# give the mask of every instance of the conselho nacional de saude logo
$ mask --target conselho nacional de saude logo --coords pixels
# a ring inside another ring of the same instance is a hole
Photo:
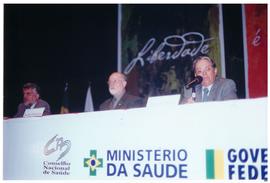
[[[99,168],[103,167],[103,159],[101,158],[97,158],[97,151],[95,150],[90,150],[90,157],[88,158],[84,158],[84,167],[90,168],[89,169],[89,175],[92,176],[96,176],[97,174],[96,169]]]
[[[206,179],[219,179],[240,180],[263,180],[268,181],[268,176],[267,156],[268,148],[242,148],[236,149],[232,148],[227,150],[213,149],[208,149],[205,151],[206,171]]]
[[[43,175],[49,176],[47,175],[60,176],[66,176],[70,175],[71,168],[71,163],[64,158],[69,152],[71,148],[71,141],[69,140],[64,139],[64,137],[61,137],[56,134],[47,141],[44,147],[43,153],[47,159],[43,161]]]

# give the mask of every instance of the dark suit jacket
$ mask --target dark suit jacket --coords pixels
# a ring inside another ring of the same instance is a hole
[[[236,89],[236,85],[234,81],[230,79],[228,79],[217,77],[215,81],[214,82],[209,94],[207,102],[208,101],[221,101],[226,100],[237,99]],[[202,100],[202,84],[195,86],[196,96],[195,102],[201,102]],[[186,100],[191,97],[192,91],[191,89],[187,90],[185,88],[183,96],[181,98],[181,103],[186,103]]]
[[[43,115],[50,115],[51,113],[49,104],[45,101],[41,99],[40,98],[37,102],[37,103],[34,108],[38,108],[45,107],[45,111],[44,109]],[[20,103],[18,107],[17,114],[13,117],[23,117],[25,111],[28,107],[23,103]]]
[[[119,101],[117,105],[114,109],[126,109],[133,108],[144,107],[145,105],[145,103],[143,99],[139,97],[131,95],[126,92]],[[113,110],[113,96],[102,103],[99,108],[101,110]]]

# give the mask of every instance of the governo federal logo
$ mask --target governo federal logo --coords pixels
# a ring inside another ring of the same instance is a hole
[[[103,166],[103,158],[97,158],[97,150],[90,150],[90,157],[88,158],[84,158],[84,167],[89,168],[89,175],[92,176],[96,176],[97,172],[96,174],[97,168],[102,168]]]
[[[230,148],[226,150],[214,149],[206,149],[206,154],[205,158],[206,164],[206,179],[218,179],[241,180],[262,180],[267,181],[268,179],[268,149],[263,147],[263,148],[259,147],[245,148],[242,147],[238,148]]]

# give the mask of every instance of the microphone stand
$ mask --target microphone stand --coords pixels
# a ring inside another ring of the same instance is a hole
[[[197,85],[195,85],[193,86],[192,87],[192,98],[195,102],[196,96],[195,87]]]

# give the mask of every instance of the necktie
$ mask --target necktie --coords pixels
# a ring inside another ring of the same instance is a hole
[[[112,109],[115,109],[119,101],[118,99],[117,101],[117,99],[113,97],[112,104]]]
[[[28,106],[27,104],[25,108],[27,109],[30,109],[32,105],[33,104],[28,104]]]
[[[204,88],[203,91],[203,96],[202,101],[204,101],[202,102],[207,101],[209,90],[208,88]]]

